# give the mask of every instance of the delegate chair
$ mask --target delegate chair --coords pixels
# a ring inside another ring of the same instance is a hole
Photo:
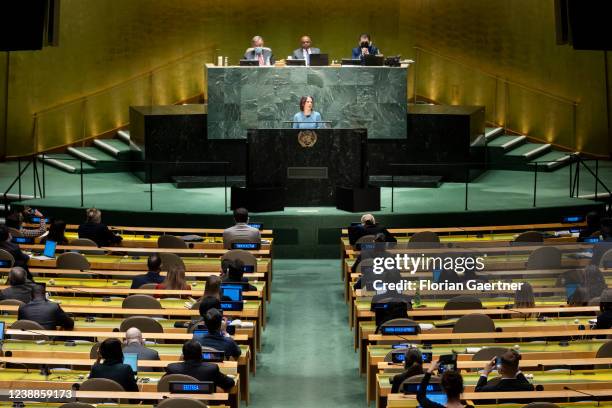
[[[111,396],[113,392],[123,392],[125,391],[122,386],[118,383],[112,380],[104,378],[91,378],[93,379],[88,379],[81,384],[79,390],[82,391],[108,391]],[[79,402],[94,403],[102,403],[106,402],[111,398],[79,398]],[[119,403],[126,403],[126,401],[116,400],[118,404]]]
[[[500,347],[486,347],[481,349],[472,356],[472,361],[489,361],[495,357],[499,356],[508,351],[508,348]]]
[[[58,255],[56,264],[58,269],[66,269],[77,270],[82,271],[90,269],[90,264],[84,255],[78,253],[72,252],[68,252]]]
[[[491,333],[495,332],[495,325],[492,319],[488,315],[480,314],[470,314],[461,317],[455,324],[452,333]],[[471,343],[478,343],[489,342],[489,339],[484,338],[482,339],[475,339],[463,341],[461,340],[454,341],[460,343],[464,342]]]
[[[173,381],[178,382],[197,382],[197,379],[188,375],[182,374],[167,374],[162,377],[159,381],[157,387],[157,392],[169,392],[169,383]]]
[[[186,249],[188,247],[184,240],[172,235],[162,235],[157,239],[157,244],[158,248],[182,249]]]
[[[477,298],[472,296],[466,295],[458,296],[452,298],[444,304],[444,310],[456,310],[479,309],[483,309],[482,302]]]
[[[601,268],[605,268],[609,265],[612,264],[612,249],[607,249],[609,250],[605,251],[600,260],[598,266]]]
[[[159,322],[152,318],[147,316],[132,316],[122,321],[119,329],[121,332],[125,332],[129,329],[133,327],[137,328],[143,333],[162,333],[164,332],[163,328]]]
[[[186,398],[166,398],[159,403],[156,407],[159,408],[207,408],[207,406],[204,402],[197,400]]]
[[[9,328],[17,330],[23,330],[26,334],[29,331],[38,332],[47,330],[43,326],[38,323],[34,321],[28,320],[16,320]],[[18,340],[36,340],[34,341],[43,340],[49,340],[49,337],[45,335],[37,335],[25,334],[23,335],[12,335],[11,338]]]
[[[159,255],[162,261],[161,269],[167,271],[171,266],[175,265],[179,268],[186,269],[183,261],[180,256],[177,255],[172,253],[160,253]]]
[[[144,294],[134,294],[136,295],[131,295],[125,298],[122,303],[122,309],[162,309],[162,305],[157,299],[152,296]]]
[[[71,402],[69,403],[64,404],[60,406],[58,407],[60,408],[96,408],[96,407],[90,404],[78,402]]]
[[[416,233],[411,236],[408,242],[408,247],[415,248],[431,248],[440,246],[440,242],[439,238],[436,233],[429,231],[422,231]]]
[[[542,247],[535,250],[530,254],[528,260],[526,264],[526,268],[531,270],[538,269],[556,269],[561,268],[561,261],[562,253],[558,248],[550,246],[552,247]]]
[[[6,267],[10,268],[14,266],[15,260],[12,254],[11,254],[7,251],[3,249],[0,249],[0,261],[5,261],[9,264],[4,267]]]
[[[70,245],[74,246],[78,246],[91,247],[97,248],[99,246],[93,240],[86,238],[78,238],[70,241]],[[104,255],[106,251],[100,250],[79,250],[78,252],[83,254],[98,255]]]
[[[536,243],[542,243],[543,241],[543,236],[540,232],[536,231],[527,231],[518,235],[513,241],[513,243],[523,244]]]
[[[234,249],[226,252],[221,258],[221,263],[224,260],[232,260],[232,261],[237,259],[243,262],[244,266],[252,266],[256,272],[257,258],[251,253],[245,250],[239,249]]]

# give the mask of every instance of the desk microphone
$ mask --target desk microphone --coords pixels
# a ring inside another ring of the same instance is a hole
[[[63,289],[72,290],[83,293],[84,293],[92,298],[90,299],[93,300],[94,298],[94,294],[80,288],[76,287],[68,286],[64,286]]]
[[[600,399],[598,396],[579,390],[566,386],[565,385],[562,389],[571,391],[582,394],[589,397],[594,399],[597,403],[598,408],[600,405]]]
[[[528,313],[523,312],[516,309],[513,309],[508,307],[504,307],[504,309],[524,316],[524,321],[527,321],[528,317]]]
[[[29,375],[30,371],[28,365],[27,365],[23,363],[6,363],[9,364],[13,364],[22,366],[26,369],[26,373],[28,373]],[[4,356],[9,358],[13,356],[12,353],[12,351],[6,351]]]

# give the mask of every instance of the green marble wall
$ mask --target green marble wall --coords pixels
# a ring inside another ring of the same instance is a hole
[[[278,128],[291,126],[284,122],[292,120],[294,114],[299,111],[299,98],[304,95],[312,95],[315,100],[315,110],[321,113],[322,119],[332,121],[331,128],[368,128],[368,138],[390,139],[395,138],[406,138],[406,104],[407,68],[368,67],[207,67],[208,101],[208,137],[215,139],[246,138],[246,128]]]

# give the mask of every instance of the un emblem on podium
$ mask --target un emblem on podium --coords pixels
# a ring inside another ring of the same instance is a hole
[[[298,133],[298,142],[302,147],[307,148],[313,147],[316,144],[317,140],[317,135],[314,131],[310,130],[303,130]]]

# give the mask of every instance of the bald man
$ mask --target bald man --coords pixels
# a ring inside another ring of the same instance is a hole
[[[376,223],[375,217],[371,214],[364,214],[361,218],[361,223],[357,225],[351,225],[348,230],[349,243],[354,246],[356,241],[363,236],[370,235],[374,236],[379,233],[385,234],[386,242],[397,242],[396,238],[384,227]]]
[[[138,354],[138,360],[160,360],[158,352],[145,346],[145,343],[141,331],[137,328],[133,327],[128,329],[126,333],[125,345],[123,348],[123,353],[134,353]],[[141,371],[161,371],[161,368],[142,367]]]
[[[312,41],[310,37],[306,35],[303,35],[300,40],[301,47],[293,51],[293,59],[305,59],[305,65],[310,66],[310,54],[320,54],[320,49],[311,47]]]
[[[26,304],[30,302],[32,298],[32,283],[26,280],[27,273],[22,267],[14,267],[9,270],[8,281],[9,287],[1,291],[0,292],[0,300],[4,300],[9,299],[18,300]]]

